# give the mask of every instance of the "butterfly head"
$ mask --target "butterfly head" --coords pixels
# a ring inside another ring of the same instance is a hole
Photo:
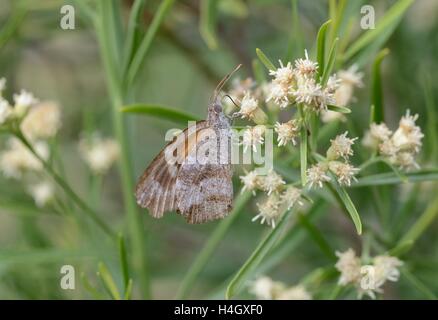
[[[222,123],[223,124],[230,124],[230,119],[224,114],[222,106],[219,99],[219,95],[223,87],[227,81],[241,66],[240,63],[235,69],[221,80],[217,86],[210,100],[208,111],[207,121],[212,125],[219,124],[220,127]]]

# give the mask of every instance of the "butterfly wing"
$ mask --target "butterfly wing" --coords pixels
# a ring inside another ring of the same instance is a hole
[[[228,214],[232,208],[233,193],[232,180],[232,170],[229,156],[230,148],[227,153],[220,149],[220,139],[225,137],[219,135],[223,133],[208,126],[197,135],[197,148],[192,150],[187,156],[185,161],[180,168],[176,182],[176,206],[177,212],[183,215],[189,223],[201,223],[222,218]]]
[[[198,164],[189,164],[181,166],[176,183],[176,202],[177,212],[183,215],[189,223],[203,223],[212,220],[223,218],[231,211],[233,198],[232,175],[231,165],[222,165],[208,164],[204,165]]]
[[[185,157],[189,154],[197,141],[192,137],[197,135],[199,131],[207,127],[207,121],[200,121],[196,123],[196,130],[189,130],[190,127],[186,129],[165,146],[163,150],[156,156],[140,178],[136,187],[135,194],[138,204],[144,208],[148,208],[151,215],[156,218],[161,218],[166,211],[171,211],[176,209],[176,183],[179,172]],[[170,161],[166,155],[175,155],[174,161]],[[183,152],[176,152],[176,150],[183,150]]]

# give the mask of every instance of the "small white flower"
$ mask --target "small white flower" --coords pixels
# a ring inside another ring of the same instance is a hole
[[[274,299],[278,291],[283,289],[283,284],[279,282],[275,282],[270,278],[266,276],[261,276],[251,283],[249,290],[249,292],[255,295],[257,299],[262,300],[270,300]]]
[[[280,199],[283,204],[285,204],[288,210],[292,208],[295,204],[303,205],[303,203],[301,200],[301,190],[292,186],[288,186],[285,191],[281,194]]]
[[[399,152],[399,148],[396,146],[395,145],[392,139],[388,139],[388,140],[382,142],[379,146],[379,150],[380,154],[381,154],[389,159],[390,161],[395,163],[397,154]]]
[[[280,67],[275,70],[269,70],[269,75],[275,76],[274,77],[274,82],[283,85],[287,87],[291,85],[293,83],[295,74],[294,75],[294,71],[290,62],[289,61],[285,67],[280,59],[279,61]]]
[[[341,273],[341,275],[338,281],[339,285],[345,285],[353,283],[358,283],[361,278],[361,262],[359,257],[357,257],[354,250],[351,248],[344,252],[336,252],[336,256],[338,257],[338,261],[335,265],[336,269]]]
[[[297,88],[293,92],[296,102],[304,104],[309,107],[314,111],[318,113],[327,110],[327,106],[335,103],[334,97],[333,93],[323,89],[320,84],[316,83],[316,81],[312,78],[306,79],[304,81],[299,83]]]
[[[247,191],[251,191],[255,196],[255,190],[260,187],[260,178],[257,173],[255,169],[245,174],[244,176],[240,176],[240,179],[243,185],[242,192]]]
[[[13,97],[15,104],[14,108],[14,112],[17,117],[21,117],[26,113],[29,108],[38,102],[38,101],[33,95],[33,94],[22,89],[19,94],[14,94]]]
[[[0,97],[0,125],[4,124],[10,117],[12,113],[12,109],[9,104],[8,101]]]
[[[397,269],[403,265],[403,262],[397,258],[387,255],[380,255],[382,256],[377,256],[373,259],[374,265],[376,269],[376,274],[379,279],[381,279],[382,283],[386,281],[390,281],[394,282],[398,281],[401,272]]]
[[[238,112],[242,117],[243,118],[253,119],[254,115],[255,112],[258,107],[258,100],[251,96],[250,92],[246,92],[241,102],[240,111]]]
[[[363,81],[362,83],[363,74],[362,72],[358,72],[358,66],[356,65],[351,65],[349,69],[345,70],[340,70],[338,73],[338,77],[343,84],[349,84],[353,86],[359,87],[363,87]]]
[[[43,207],[54,198],[54,189],[52,184],[46,181],[34,185],[32,185],[29,189],[29,191],[38,207]]]
[[[336,175],[338,183],[341,185],[350,186],[352,180],[357,181],[356,177],[355,179],[355,173],[356,175],[359,170],[360,169],[356,168],[350,164],[337,161],[330,161],[329,164],[329,169]]]
[[[273,193],[262,203],[256,203],[259,210],[259,214],[255,216],[252,220],[253,222],[261,218],[261,224],[265,223],[275,229],[276,221],[281,215],[280,208],[280,201],[277,194]]]
[[[394,164],[398,165],[401,169],[409,171],[409,170],[416,169],[420,169],[420,167],[418,163],[417,163],[413,154],[409,152],[399,152],[396,156],[394,163]]]
[[[296,146],[296,142],[295,138],[298,136],[299,132],[299,128],[298,121],[294,119],[289,121],[285,123],[281,123],[277,122],[275,125],[275,131],[278,135],[277,142],[278,140],[278,146],[282,146],[286,145],[290,140],[294,146],[295,144]]]
[[[312,300],[312,298],[311,294],[307,291],[305,287],[301,285],[297,285],[280,291],[277,295],[275,300]]]
[[[341,81],[337,76],[336,74],[332,75],[328,78],[328,79],[325,87],[328,92],[334,94],[336,91],[339,87]]]
[[[372,149],[376,149],[380,143],[388,140],[392,134],[392,131],[390,130],[389,129],[385,123],[375,124],[377,123],[372,123],[370,126],[370,130],[366,132],[362,142],[363,145]]]
[[[98,135],[94,135],[90,140],[82,139],[79,144],[79,149],[84,160],[88,165],[93,172],[97,174],[104,174],[118,158],[120,152],[118,143],[112,139],[101,139]]]
[[[52,102],[44,102],[37,105],[30,110],[24,119],[21,124],[21,128],[23,133],[27,138],[32,139],[36,139],[40,138],[45,139],[55,136],[59,129],[61,125],[61,113],[58,105]]]
[[[353,155],[353,151],[352,146],[355,143],[353,142],[359,138],[355,137],[357,138],[348,138],[347,136],[348,132],[343,133],[343,134],[336,136],[336,138],[331,140],[331,145],[327,152],[327,158],[330,160],[335,160],[339,158],[340,157],[344,158],[346,160],[351,156]]]
[[[300,59],[295,60],[295,67],[297,74],[301,76],[306,78],[310,78],[313,77],[318,69],[318,63],[313,61],[308,58],[308,54],[306,49],[305,52],[305,59],[300,58]]]
[[[327,166],[321,163],[316,163],[318,164],[314,165],[308,169],[307,170],[307,179],[309,186],[309,188],[312,188],[316,186],[322,188],[324,182],[327,182],[331,180],[329,176],[327,174]]]
[[[44,168],[41,162],[17,139],[13,138],[8,141],[8,148],[1,154],[0,161],[0,167],[6,177],[20,179],[25,171],[40,171]],[[44,159],[47,160],[49,155],[49,150],[48,146],[45,142],[39,141],[33,144],[36,153]]]
[[[285,182],[281,176],[271,169],[266,176],[262,177],[260,177],[261,179],[260,183],[263,190],[267,192],[268,196],[269,195],[273,192],[278,190],[281,186],[285,184]]]
[[[253,152],[257,152],[257,146],[262,145],[264,142],[264,134],[267,128],[263,125],[258,125],[253,127],[249,127],[244,131],[242,139],[242,144],[244,147],[244,151],[245,153],[248,149],[248,148],[252,147]]]
[[[425,135],[421,132],[421,128],[415,125],[415,122],[418,118],[418,114],[410,115],[410,111],[407,109],[406,115],[401,118],[399,125],[399,127],[395,132],[392,138],[395,146],[401,150],[412,151],[410,152],[418,153],[422,144],[421,140]]]
[[[267,91],[268,91],[267,96],[266,102],[272,101],[281,108],[285,108],[290,104],[293,102],[290,99],[290,91],[289,87],[275,82],[273,82],[269,84]]]

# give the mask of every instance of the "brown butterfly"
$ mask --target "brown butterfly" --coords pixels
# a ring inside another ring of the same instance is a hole
[[[148,208],[151,215],[156,218],[161,218],[166,211],[175,211],[184,216],[189,223],[201,223],[225,217],[232,209],[233,192],[232,181],[232,170],[230,158],[231,130],[231,118],[225,115],[218,97],[222,88],[231,75],[239,69],[241,65],[239,65],[218,84],[210,100],[207,119],[195,123],[173,138],[154,159],[140,178],[137,184],[135,193],[137,202],[141,207]]]

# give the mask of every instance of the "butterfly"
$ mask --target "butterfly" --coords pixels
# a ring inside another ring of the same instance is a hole
[[[219,99],[219,93],[231,75],[239,69],[241,65],[238,65],[234,70],[220,81],[210,99],[206,120],[196,122],[174,137],[153,160],[139,179],[136,186],[135,195],[139,206],[146,208],[153,217],[160,218],[168,211],[175,211],[186,219],[189,224],[202,223],[222,218],[228,215],[232,209],[233,193],[231,160],[230,162],[231,127],[232,118],[225,114]]]

